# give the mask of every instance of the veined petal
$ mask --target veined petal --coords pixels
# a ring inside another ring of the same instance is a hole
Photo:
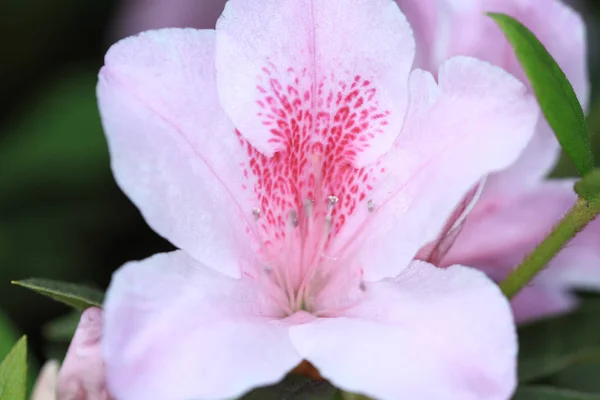
[[[105,305],[105,323],[103,346],[109,388],[116,398],[123,400],[151,399],[156,400],[220,398],[236,397],[252,388],[276,382],[302,360],[293,348],[289,339],[287,321],[273,318],[278,311],[257,289],[244,285],[241,280],[232,279],[200,264],[181,251],[171,253],[156,255],[146,260],[127,264],[116,273],[109,288]]]
[[[244,190],[249,183],[240,166],[246,157],[232,126],[218,104],[215,79],[214,58],[215,39],[214,32],[188,29],[166,29],[146,32],[117,43],[107,53],[97,90],[100,110],[109,146],[113,171],[119,185],[138,207],[151,227],[178,247],[183,249],[202,263],[233,276],[240,276],[234,248],[243,249],[248,241],[246,219],[251,216],[253,194]]]
[[[408,101],[407,81],[414,55],[414,41],[406,19],[392,0],[330,0],[326,1],[304,0],[293,1],[283,0],[231,0],[217,24],[217,74],[219,95],[223,106],[242,135],[259,151],[267,157],[287,148],[290,141],[299,140],[307,147],[299,151],[307,152],[312,143],[345,142],[335,153],[325,155],[347,160],[360,167],[370,163],[387,150],[400,130]]]
[[[369,207],[363,206],[358,209],[364,218],[353,218],[356,224],[343,232],[347,235],[354,235],[353,240],[361,240],[363,252],[358,255],[365,266],[365,279],[372,281],[395,276],[407,265],[421,247],[435,239],[449,216],[465,195],[479,180],[491,172],[502,169],[514,162],[533,133],[538,111],[534,100],[521,83],[501,69],[471,58],[458,57],[449,60],[441,66],[437,85],[430,73],[417,70],[411,76],[411,101],[403,129],[392,149],[375,168],[381,170],[383,178],[369,200]]]
[[[417,398],[428,399],[492,399],[506,400],[514,389],[516,381],[516,335],[508,303],[497,287],[480,272],[460,266],[440,269],[424,262],[415,262],[395,279],[367,285],[365,301],[339,318],[317,320],[304,325],[291,327],[290,334],[295,348],[318,369],[321,375],[344,389],[383,399]]]

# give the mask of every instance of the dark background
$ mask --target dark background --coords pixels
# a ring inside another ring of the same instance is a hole
[[[4,356],[17,334],[27,333],[35,364],[50,356],[61,356],[66,342],[57,329],[48,331],[46,323],[70,312],[66,307],[10,284],[11,280],[39,277],[84,283],[106,289],[113,271],[126,261],[145,257],[171,247],[149,229],[136,209],[115,185],[110,171],[108,154],[96,107],[95,93],[96,75],[108,46],[121,36],[161,24],[150,20],[162,6],[158,0],[138,0],[136,10],[130,0],[0,0],[0,360]],[[183,25],[208,26],[219,12],[218,0],[163,0],[186,11],[167,16],[165,25]],[[600,13],[600,1],[580,1],[577,6],[584,9],[589,28],[590,67],[594,89],[598,87],[600,72],[595,49],[599,39],[594,20]],[[600,107],[591,106],[590,120],[592,131],[600,129]],[[562,160],[556,173],[565,176],[575,171],[568,162]],[[600,138],[595,151],[600,155]]]

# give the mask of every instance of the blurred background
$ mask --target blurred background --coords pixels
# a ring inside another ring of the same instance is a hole
[[[212,27],[222,5],[221,0],[109,0],[93,1],[71,0],[0,0],[0,163],[0,360],[19,334],[27,333],[34,369],[49,357],[61,358],[68,343],[69,331],[77,317],[68,308],[27,290],[11,285],[11,280],[40,277],[88,284],[105,290],[112,272],[126,261],[144,258],[156,252],[168,250],[170,246],[147,227],[137,210],[120,191],[114,183],[109,166],[109,158],[96,107],[95,88],[97,74],[109,45],[120,38],[151,28],[166,26]],[[582,0],[572,5],[581,10],[588,24],[593,99],[597,99],[600,86],[600,65],[596,48],[600,40],[600,31],[596,28],[600,13],[600,1]],[[590,116],[592,131],[600,131],[600,103],[593,100]],[[554,174],[563,176],[574,174],[574,168],[563,159]],[[600,132],[596,132],[596,153],[600,156]]]

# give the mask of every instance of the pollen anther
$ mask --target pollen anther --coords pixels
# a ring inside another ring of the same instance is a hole
[[[334,196],[335,195],[330,195],[328,198],[328,205],[331,207],[335,205],[339,200],[338,197]]]
[[[369,200],[367,204],[368,207],[368,211],[371,213],[373,213],[375,209],[375,205],[373,201],[371,200]]]

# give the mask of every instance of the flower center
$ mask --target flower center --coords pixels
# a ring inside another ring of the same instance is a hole
[[[246,181],[243,187],[256,202],[251,212],[253,223],[249,233],[258,243],[258,252],[245,274],[258,282],[278,305],[284,315],[290,315],[300,310],[323,316],[338,313],[356,303],[356,298],[362,294],[362,269],[353,256],[357,233],[363,220],[375,208],[368,199],[382,170],[377,164],[367,167],[357,167],[357,157],[370,146],[372,139],[382,134],[388,123],[389,111],[380,107],[376,90],[370,78],[339,71],[338,76],[316,74],[312,68],[278,68],[269,61],[263,69],[256,88],[258,112],[255,116],[260,122],[276,151],[268,156],[259,151],[237,130],[237,136],[248,157],[247,163],[240,164]]]
[[[329,316],[338,313],[355,305],[358,298],[357,294],[366,290],[362,278],[362,270],[343,250],[334,254],[330,254],[331,244],[336,238],[332,233],[332,222],[335,208],[340,199],[334,195],[329,195],[322,201],[316,202],[312,199],[306,199],[301,210],[288,210],[286,228],[282,240],[263,242],[253,264],[254,272],[253,276],[272,300],[279,306],[284,315],[291,315],[298,311],[303,310],[318,316]],[[254,208],[252,213],[257,225],[263,214],[259,208]]]

